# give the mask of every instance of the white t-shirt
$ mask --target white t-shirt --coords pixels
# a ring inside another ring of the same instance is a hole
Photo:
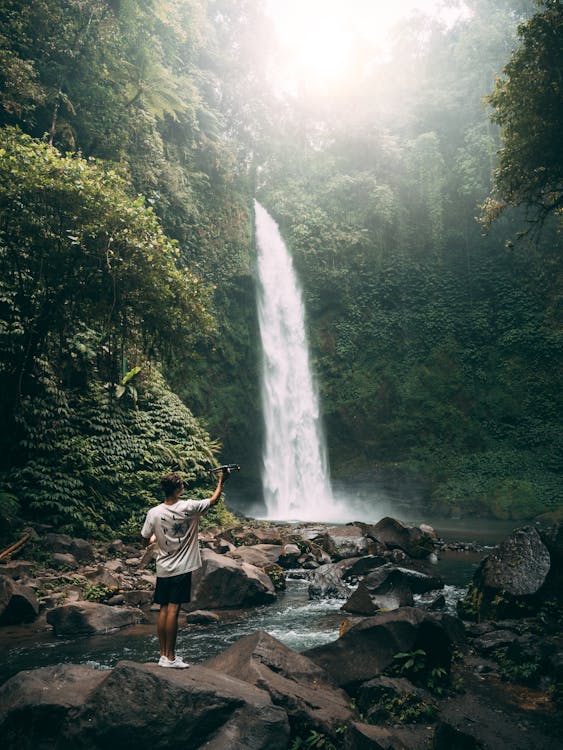
[[[156,568],[158,577],[170,577],[186,573],[201,567],[201,560],[198,541],[199,518],[210,506],[210,499],[203,500],[179,500],[175,503],[170,505],[163,503],[149,510],[146,517],[141,533],[144,538],[150,538],[154,532],[157,541]]]

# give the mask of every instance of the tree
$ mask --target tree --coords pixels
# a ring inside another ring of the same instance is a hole
[[[560,74],[563,69],[563,7],[560,0],[542,0],[543,9],[518,28],[522,44],[513,54],[488,101],[493,108],[492,120],[501,126],[503,146],[499,153],[499,164],[494,175],[494,192],[484,205],[483,224],[488,227],[507,206],[524,205],[528,210],[528,221],[541,226],[550,214],[560,214],[563,207],[563,151],[561,147],[561,134],[563,127],[563,81]]]
[[[141,358],[192,349],[213,327],[208,311],[209,289],[188,271],[177,269],[178,248],[164,234],[152,209],[145,206],[144,198],[130,196],[125,177],[111,167],[75,156],[62,156],[56,149],[5,127],[0,155],[0,262],[1,278],[0,341],[6,356],[2,358],[3,396],[13,400],[32,390],[38,361],[46,359],[62,382],[74,368],[76,337],[89,330],[95,357],[102,358],[107,377],[116,383],[124,358],[134,352]]]

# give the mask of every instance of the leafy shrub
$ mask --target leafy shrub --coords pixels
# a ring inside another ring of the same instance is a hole
[[[370,723],[378,723],[382,720],[392,723],[417,723],[432,722],[436,718],[437,712],[437,705],[427,702],[418,697],[415,693],[408,693],[401,696],[397,696],[391,699],[384,704],[381,711],[376,712],[377,718],[375,722],[370,719]]]
[[[104,584],[94,584],[86,587],[83,596],[85,600],[102,603],[108,600],[114,593],[114,589],[111,588]]]
[[[138,404],[113,399],[111,392],[95,382],[85,392],[58,389],[51,385],[42,398],[24,399],[18,416],[30,458],[10,473],[9,481],[27,500],[25,509],[37,519],[48,522],[67,533],[105,538],[122,524],[132,519],[131,527],[137,523],[136,539],[146,512],[160,494],[160,478],[164,472],[181,469],[186,481],[196,485],[207,480],[207,467],[213,463],[217,447],[191,413],[167,387],[157,369],[147,370],[138,385]]]

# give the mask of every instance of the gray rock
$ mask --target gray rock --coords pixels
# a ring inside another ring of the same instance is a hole
[[[273,705],[267,692],[228,675],[198,665],[185,670],[163,669],[157,666],[123,661],[119,663],[108,676],[88,697],[79,713],[64,726],[64,737],[69,747],[92,748],[134,748],[141,750],[177,747],[213,750],[286,750],[289,739],[289,727],[286,712]]]
[[[65,534],[47,533],[41,540],[43,548],[53,552],[68,554],[72,555],[80,562],[86,562],[93,559],[93,547],[91,543],[83,539],[77,538],[73,538]]]
[[[425,650],[428,668],[441,667],[449,670],[453,648],[464,641],[464,630],[462,622],[457,618],[446,614],[431,613],[412,607],[403,607],[396,611],[378,614],[356,623],[335,641],[303,652],[328,672],[338,685],[347,689],[353,689],[382,673],[393,661],[395,654],[420,649]]]
[[[112,573],[104,566],[100,565],[92,571],[85,571],[85,575],[89,582],[96,585],[102,585],[107,587],[110,589],[116,589],[120,588],[120,581],[118,577]]]
[[[442,594],[438,595],[429,601],[425,601],[422,606],[429,611],[440,611],[446,609],[446,597]]]
[[[218,615],[212,612],[203,610],[197,610],[187,614],[186,619],[186,623],[191,624],[200,624],[204,625],[213,624],[217,624],[221,621]]]
[[[35,593],[33,589],[23,585],[6,576],[0,576],[0,625],[11,625],[23,623],[32,622],[36,619],[39,613],[39,605]]]
[[[336,688],[327,674],[315,663],[301,654],[296,653],[265,632],[259,631],[240,639],[225,651],[207,662],[206,666],[223,673],[238,677],[268,692],[274,704],[283,708],[288,714],[292,726],[300,727],[306,725],[333,737],[337,728],[351,719],[353,715],[349,705],[349,699],[344,692]]]
[[[115,553],[124,554],[125,552],[125,545],[121,539],[116,539],[109,544],[107,548],[110,554],[117,554]]]
[[[496,630],[489,632],[474,640],[474,647],[481,655],[488,655],[495,651],[496,649],[507,646],[512,643],[517,639],[517,635],[513,632],[508,630]]]
[[[374,602],[368,590],[364,584],[361,581],[356,589],[342,606],[341,610],[352,614],[356,614],[368,616],[374,615],[378,612],[379,608]]]
[[[69,604],[50,610],[47,614],[47,621],[53,628],[57,636],[72,637],[83,635],[102,634],[142,621],[143,617],[138,609],[129,607],[116,607],[85,601],[81,601],[74,604]]]
[[[220,537],[215,540],[214,551],[220,554],[224,554],[230,551],[234,551],[238,548],[233,543]]]
[[[431,728],[422,726],[404,727],[399,726],[387,727],[377,726],[356,722],[354,722],[347,727],[343,746],[344,750],[418,750],[431,747],[433,732]],[[452,745],[447,750],[466,750],[460,746]]]
[[[314,542],[318,544],[333,558],[337,560],[368,555],[373,551],[373,542],[365,536],[364,532],[359,526],[353,525],[331,527],[327,528],[324,533],[315,538]]]
[[[360,578],[366,575],[372,571],[384,565],[388,561],[382,556],[368,555],[363,557],[347,559],[343,567],[343,572],[342,576],[344,580],[352,580]]]
[[[0,734],[3,748],[21,748],[21,750],[32,750],[57,747],[62,729],[69,715],[82,707],[89,694],[93,692],[108,675],[107,671],[96,670],[82,665],[62,664],[19,673],[0,686]]]
[[[487,589],[499,592],[503,591],[514,596],[525,596],[534,594],[542,587],[550,568],[550,554],[535,528],[528,526],[515,531],[492,552],[481,564],[474,577],[474,581],[479,589]]]
[[[51,556],[50,562],[52,567],[56,569],[71,569],[75,570],[79,567],[79,563],[73,555],[69,553],[60,553],[54,552]]]
[[[420,594],[443,588],[443,582],[441,578],[431,576],[412,570],[395,566],[391,562],[386,564],[372,571],[364,577],[363,582],[372,594],[387,594],[396,589],[405,589],[416,594]]]
[[[152,602],[153,598],[153,592],[143,589],[131,589],[123,591],[124,600],[126,604],[133,606],[144,606]]]
[[[118,594],[109,598],[105,603],[109,606],[115,606],[125,604],[125,596],[122,594]]]
[[[282,567],[291,567],[296,565],[297,561],[301,554],[301,550],[297,544],[290,543],[283,545],[282,549],[277,561]]]
[[[112,574],[117,574],[123,572],[124,568],[123,562],[118,559],[112,559],[114,560],[109,560],[104,563],[104,568]]]
[[[239,547],[227,552],[226,556],[263,569],[267,565],[278,562],[283,549],[282,545],[262,544]]]
[[[341,563],[332,563],[321,566],[310,574],[310,584],[308,590],[309,599],[327,598],[348,599],[350,595],[350,590],[346,584],[342,581],[343,567]]]
[[[426,530],[432,527],[425,527],[425,531],[420,527],[408,525],[390,517],[386,517],[373,526],[364,526],[364,530],[367,535],[383,544],[389,549],[398,548],[413,558],[425,558],[435,550],[436,543],[435,534]]]
[[[0,575],[10,577],[15,580],[28,577],[32,575],[33,571],[37,566],[37,564],[30,561],[21,560],[12,560],[0,564]]]
[[[244,607],[260,604],[270,603],[276,599],[274,587],[269,577],[259,568],[216,553],[210,550],[205,549],[201,551],[202,565],[193,575],[192,584],[192,601],[190,605],[190,610],[201,609],[214,609]]]

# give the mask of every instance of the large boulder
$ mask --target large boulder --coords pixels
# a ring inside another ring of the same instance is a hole
[[[436,537],[431,527],[426,526],[422,528],[418,526],[411,526],[390,517],[385,517],[376,524],[372,526],[363,525],[363,531],[367,536],[391,549],[397,548],[404,551],[410,557],[419,559],[425,558],[436,549]]]
[[[70,713],[78,711],[82,706],[91,692],[95,690],[107,676],[108,672],[81,665],[62,664],[19,673],[0,686],[0,735],[3,747],[25,750],[35,750],[39,748],[55,748],[62,729]]]
[[[9,727],[10,742],[7,746],[46,750],[77,748],[84,750],[101,750],[105,748],[135,748],[139,750],[152,750],[177,746],[191,749],[223,750],[286,750],[289,738],[288,717],[281,708],[273,706],[267,693],[244,682],[199,666],[184,670],[163,669],[155,665],[120,662],[113,670],[104,672],[88,671],[88,684],[77,671],[75,678],[66,682],[63,678],[74,677],[67,665],[60,678],[49,682],[45,670],[23,673],[8,681],[3,688],[7,697],[0,705],[0,727]],[[27,687],[42,671],[40,690]],[[26,689],[30,696],[23,711],[19,704]],[[43,709],[35,714],[37,706]]]
[[[150,750],[178,746],[192,749],[220,750],[285,750],[289,739],[289,727],[286,712],[272,704],[266,692],[233,677],[199,666],[184,670],[165,670],[155,665],[146,665],[129,662],[120,662],[104,682],[89,697],[81,711],[67,727],[67,737],[79,747],[105,748],[124,747],[123,740],[127,740],[126,747]]]
[[[30,622],[34,621],[37,617],[39,612],[39,605],[34,590],[18,583],[11,578],[4,576],[0,576],[0,625],[11,625]]]
[[[353,614],[368,616],[376,614],[381,608],[372,598],[369,591],[361,581],[357,587],[342,606],[340,610]],[[386,609],[396,609],[399,605],[391,607],[386,607]]]
[[[308,590],[309,599],[329,598],[342,599],[347,599],[350,595],[350,589],[343,580],[343,573],[344,567],[342,561],[337,563],[331,563],[324,565],[310,573],[310,582]]]
[[[413,594],[425,593],[443,587],[443,581],[439,578],[405,568],[397,567],[390,563],[386,563],[376,567],[367,574],[342,608],[345,612],[368,615],[373,614],[378,610],[393,610],[403,606],[410,606],[414,603]],[[352,569],[361,569],[358,563]],[[361,558],[367,560],[370,558]]]
[[[229,648],[207,662],[206,666],[222,673],[238,677],[268,692],[274,704],[282,707],[288,714],[291,726],[297,731],[304,726],[308,726],[333,737],[337,728],[354,716],[349,706],[349,698],[340,689],[336,688],[322,668],[306,657],[293,651],[265,632],[258,631],[240,639]]]
[[[340,610],[353,614],[370,616],[382,610],[388,611],[397,609],[402,606],[412,606],[414,602],[412,593],[408,587],[404,586],[396,586],[383,593],[372,594],[363,581],[362,581],[342,606]]]
[[[222,531],[222,536],[233,543],[237,546],[249,546],[259,544],[268,544],[283,545],[287,539],[284,531],[279,528],[274,526],[258,527],[252,528],[248,526],[240,526]]]
[[[413,607],[403,607],[396,611],[381,613],[358,622],[347,630],[336,641],[308,650],[303,653],[324,668],[338,685],[353,692],[359,685],[379,675],[392,663],[396,654],[414,651],[420,649],[426,653],[426,663],[429,669],[437,667],[449,670],[453,651],[456,645],[464,641],[464,630],[462,622],[454,616],[427,612]]]
[[[73,555],[76,560],[80,562],[86,562],[92,560],[94,555],[93,547],[91,543],[84,539],[71,537],[65,534],[51,533],[47,533],[41,540],[43,548],[51,552],[68,554]]]
[[[328,527],[324,532],[316,537],[313,541],[320,546],[333,558],[337,560],[355,557],[359,557],[370,554],[374,551],[374,547],[373,540],[367,538],[361,528],[355,525],[340,526]]]
[[[212,609],[246,607],[254,605],[270,603],[277,598],[272,581],[262,570],[252,565],[216,553],[207,549],[201,550],[202,566],[193,573],[192,586],[192,600],[188,609]]]
[[[549,552],[535,528],[528,526],[515,531],[484,559],[474,576],[474,580],[479,588],[503,592],[516,596],[526,596],[535,594],[542,586],[550,569],[551,561]]]
[[[415,594],[420,594],[443,588],[443,580],[438,577],[432,576],[416,571],[396,566],[391,563],[388,563],[370,572],[363,578],[363,582],[370,591],[375,594],[386,594],[398,587],[402,587],[408,589]]]
[[[550,553],[534,527],[527,526],[516,530],[484,559],[475,573],[466,598],[458,603],[458,609],[461,615],[469,619],[476,618],[502,619],[525,616],[536,609],[542,597],[544,587],[552,568]]]
[[[382,556],[368,555],[357,558],[350,558],[345,561],[343,565],[343,571],[342,576],[344,580],[351,581],[358,580],[372,571],[386,564],[387,562],[386,558]]]
[[[141,622],[143,617],[138,608],[122,606],[117,607],[86,601],[78,601],[78,602],[54,608],[47,613],[47,622],[52,625],[56,635],[66,637],[107,633],[123,627]]]
[[[264,569],[267,566],[273,563],[277,563],[279,559],[283,549],[282,545],[264,544],[259,544],[250,546],[242,546],[226,553],[227,557]]]

